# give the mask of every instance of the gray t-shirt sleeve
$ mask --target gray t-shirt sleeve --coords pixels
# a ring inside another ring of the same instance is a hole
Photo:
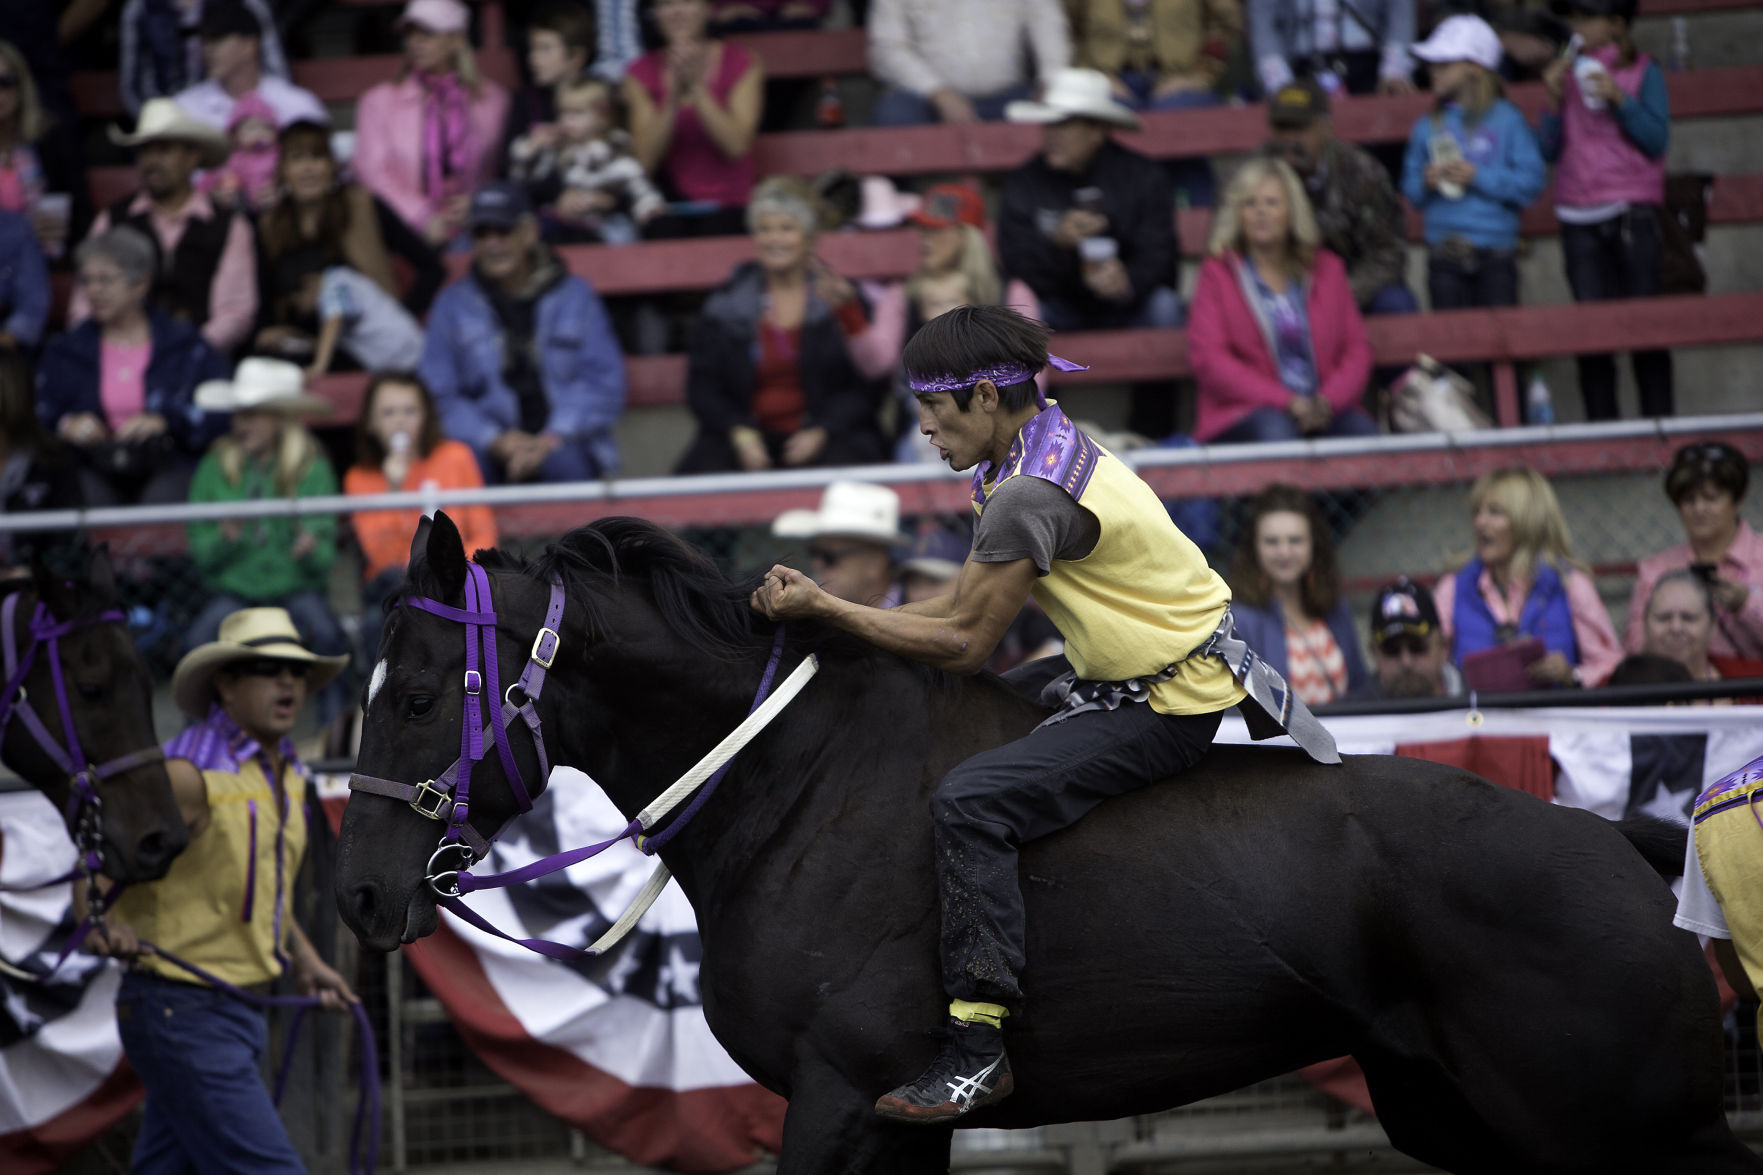
[[[1057,485],[1037,476],[1020,475],[1007,478],[988,498],[975,531],[971,558],[979,562],[1011,562],[1025,558],[1032,559],[1041,575],[1047,574],[1054,559],[1075,560],[1091,554],[1100,538],[1100,524],[1094,516]]]

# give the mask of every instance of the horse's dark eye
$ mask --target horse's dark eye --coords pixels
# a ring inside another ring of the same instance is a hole
[[[416,695],[409,699],[407,705],[407,716],[411,718],[418,718],[426,715],[433,709],[434,698],[424,695]]]
[[[100,684],[86,683],[76,683],[77,691],[82,700],[88,702],[96,702],[102,699],[104,687]]]

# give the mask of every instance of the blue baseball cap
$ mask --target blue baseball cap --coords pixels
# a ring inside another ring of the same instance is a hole
[[[467,228],[491,227],[505,230],[513,227],[522,218],[532,214],[532,207],[522,185],[504,181],[495,181],[482,186],[472,195],[467,216]]]

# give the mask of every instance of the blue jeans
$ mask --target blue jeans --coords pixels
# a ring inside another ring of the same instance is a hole
[[[1159,111],[1207,108],[1222,105],[1222,99],[1213,91],[1184,91],[1160,97],[1153,97],[1156,79],[1153,75],[1130,71],[1121,74],[1121,80],[1133,96],[1126,104],[1137,110]],[[1213,207],[1216,202],[1216,182],[1210,160],[1202,157],[1170,160],[1166,168],[1175,187],[1186,194],[1188,207]]]
[[[549,483],[593,480],[602,476],[599,464],[590,451],[586,440],[566,440],[546,458],[529,482]],[[473,449],[487,484],[507,484],[508,480],[504,466],[487,448]]]
[[[1377,436],[1380,431],[1375,422],[1365,413],[1357,408],[1334,412],[1328,425],[1319,433],[1303,434],[1289,413],[1279,408],[1265,407],[1256,409],[1213,439],[1212,443],[1258,443],[1297,440],[1313,437]]]
[[[936,108],[928,97],[902,90],[888,89],[876,101],[871,111],[871,126],[894,127],[934,124],[941,121]],[[1032,84],[1024,83],[988,96],[968,96],[978,116],[985,121],[999,121],[1008,102],[1029,98],[1033,92]]]
[[[1185,321],[1185,310],[1175,288],[1160,286],[1153,289],[1143,302],[1135,306],[1111,307],[1099,311],[1090,306],[1080,306],[1054,298],[1040,298],[1040,319],[1054,330],[1072,330],[1181,327]]]
[[[268,1032],[262,1012],[215,990],[132,971],[124,976],[117,1000],[118,1027],[125,1054],[146,1089],[145,1109],[130,1168],[134,1175],[204,1175],[249,1171],[257,1175],[306,1172],[259,1074]]]
[[[1397,282],[1379,288],[1361,308],[1362,314],[1366,316],[1412,314],[1419,312],[1419,304],[1413,292],[1405,283]]]

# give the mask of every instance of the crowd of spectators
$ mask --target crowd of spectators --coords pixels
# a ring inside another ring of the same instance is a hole
[[[898,369],[902,347],[919,325],[959,304],[1008,304],[1066,331],[1188,326],[1194,405],[1182,444],[1376,434],[1375,372],[1363,317],[1420,310],[1405,276],[1404,198],[1423,222],[1432,309],[1515,304],[1520,216],[1558,166],[1555,198],[1573,296],[1591,300],[1657,293],[1668,111],[1661,68],[1632,43],[1633,0],[1562,0],[1578,59],[1534,52],[1535,26],[1495,28],[1479,16],[1448,15],[1422,40],[1413,0],[1310,6],[1275,0],[879,0],[866,6],[875,126],[1007,120],[1036,127],[1041,149],[996,186],[932,181],[919,193],[864,178],[861,216],[830,196],[842,181],[759,176],[753,150],[770,95],[763,60],[732,35],[820,25],[826,0],[546,0],[517,27],[524,81],[506,88],[479,68],[472,10],[459,0],[408,0],[399,13],[400,65],[343,113],[292,81],[282,35],[265,0],[128,0],[121,13],[121,105],[134,117],[109,138],[133,154],[138,187],[104,209],[88,209],[64,56],[43,49],[45,29],[15,14],[1,18],[0,115],[0,348],[9,503],[102,504],[327,492],[337,481],[322,444],[287,411],[237,411],[215,390],[298,373],[308,386],[337,370],[375,373],[358,427],[349,492],[599,478],[617,473],[629,317],[604,305],[567,246],[748,233],[753,254],[680,323],[689,356],[685,398],[697,427],[676,468],[693,473],[930,460]],[[1542,684],[1603,681],[1625,649],[1593,610],[1547,483],[1511,475],[1476,487],[1474,559],[1432,595],[1407,588],[1379,604],[1418,610],[1436,638],[1408,652],[1464,665],[1533,619],[1543,650],[1522,672]],[[1333,577],[1328,535],[1305,496],[1277,486],[1252,505],[1235,574],[1243,615],[1311,702],[1376,689]],[[1712,660],[1688,657],[1697,677],[1716,671],[1720,656],[1763,656],[1758,596],[1738,594],[1763,565],[1749,528],[1725,523],[1727,538],[1691,538],[1702,594],[1666,565],[1643,571],[1624,644],[1633,654],[1683,643],[1665,630],[1702,606]],[[337,627],[303,611],[302,591],[321,596],[335,537],[303,525],[265,545],[208,523],[191,531],[216,618],[242,604],[279,602],[324,645]],[[1211,160],[1156,160],[1118,140],[1147,113],[1213,106],[1243,95],[1267,100],[1268,146],[1215,186]],[[1397,160],[1335,138],[1331,107],[1343,95],[1413,90],[1435,95]],[[917,264],[902,280],[849,281],[820,255],[825,233],[907,225],[917,229]],[[407,511],[354,523],[371,601],[396,588]],[[1191,303],[1182,301],[1177,209],[1217,204]],[[1634,356],[1643,413],[1672,411],[1670,355]],[[1579,362],[1588,417],[1616,415],[1612,358]],[[1673,492],[1689,524],[1744,492],[1729,479]],[[1544,81],[1551,106],[1535,129],[1502,93],[1509,77]],[[240,595],[247,557],[274,561],[273,594]],[[76,274],[65,317],[54,314],[49,271],[60,264]],[[494,541],[487,512],[467,537]],[[16,411],[34,373],[34,414]]]

